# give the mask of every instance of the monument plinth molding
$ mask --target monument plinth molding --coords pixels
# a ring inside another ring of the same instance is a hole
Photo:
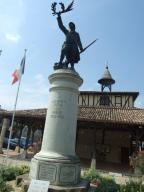
[[[77,124],[78,106],[78,100],[79,88],[83,82],[82,78],[78,74],[78,73],[72,70],[68,69],[59,69],[54,71],[54,73],[49,76],[50,88],[49,92],[48,107],[45,125],[43,138],[41,150],[40,152],[36,154],[32,160],[31,165],[30,177],[34,179],[45,180],[49,180],[51,185],[60,186],[75,185],[79,183],[80,179],[80,161],[78,157],[77,157],[75,153],[76,131]]]

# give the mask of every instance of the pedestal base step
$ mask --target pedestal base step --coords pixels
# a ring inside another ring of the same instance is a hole
[[[85,180],[81,180],[80,183],[76,184],[78,185],[70,186],[57,186],[51,185],[49,186],[49,190],[47,191],[52,192],[59,192],[57,191],[66,192],[87,192],[89,190],[90,184],[89,182]]]

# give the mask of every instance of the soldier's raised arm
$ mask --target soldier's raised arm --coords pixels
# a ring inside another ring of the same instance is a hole
[[[58,14],[57,20],[59,28],[60,28],[62,32],[66,35],[68,32],[68,31],[64,25],[63,24],[60,14]]]

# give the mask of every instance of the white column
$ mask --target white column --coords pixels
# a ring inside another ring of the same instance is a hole
[[[6,131],[9,127],[10,125],[10,120],[8,118],[4,118],[3,121],[3,123],[0,136],[0,154],[4,153],[3,152],[2,147],[3,149],[3,144]]]
[[[81,85],[83,81],[79,75],[75,72],[71,70],[67,69],[60,69],[55,71],[52,75],[49,76],[49,80],[51,85],[49,94],[49,98],[47,115],[45,125],[43,138],[42,147],[40,152],[36,154],[32,160],[31,172],[30,174],[32,178],[43,180],[48,180],[54,185],[67,185],[76,184],[79,182],[80,174],[80,163],[79,159],[76,155],[75,152],[76,130],[77,126],[78,104],[78,93],[79,93],[78,89],[80,85]]]

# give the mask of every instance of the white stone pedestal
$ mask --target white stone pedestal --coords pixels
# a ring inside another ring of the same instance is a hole
[[[78,89],[83,81],[81,77],[75,72],[71,70],[67,69],[57,69],[53,74],[49,76],[49,80],[51,85],[49,95],[49,99],[47,115],[46,119],[44,132],[42,146],[41,151],[35,155],[31,162],[31,166],[30,177],[34,179],[45,180],[51,181],[49,184],[59,186],[76,185],[80,180],[80,161],[78,157],[77,157],[75,153],[76,131],[77,124],[78,106],[78,93],[79,93]]]

